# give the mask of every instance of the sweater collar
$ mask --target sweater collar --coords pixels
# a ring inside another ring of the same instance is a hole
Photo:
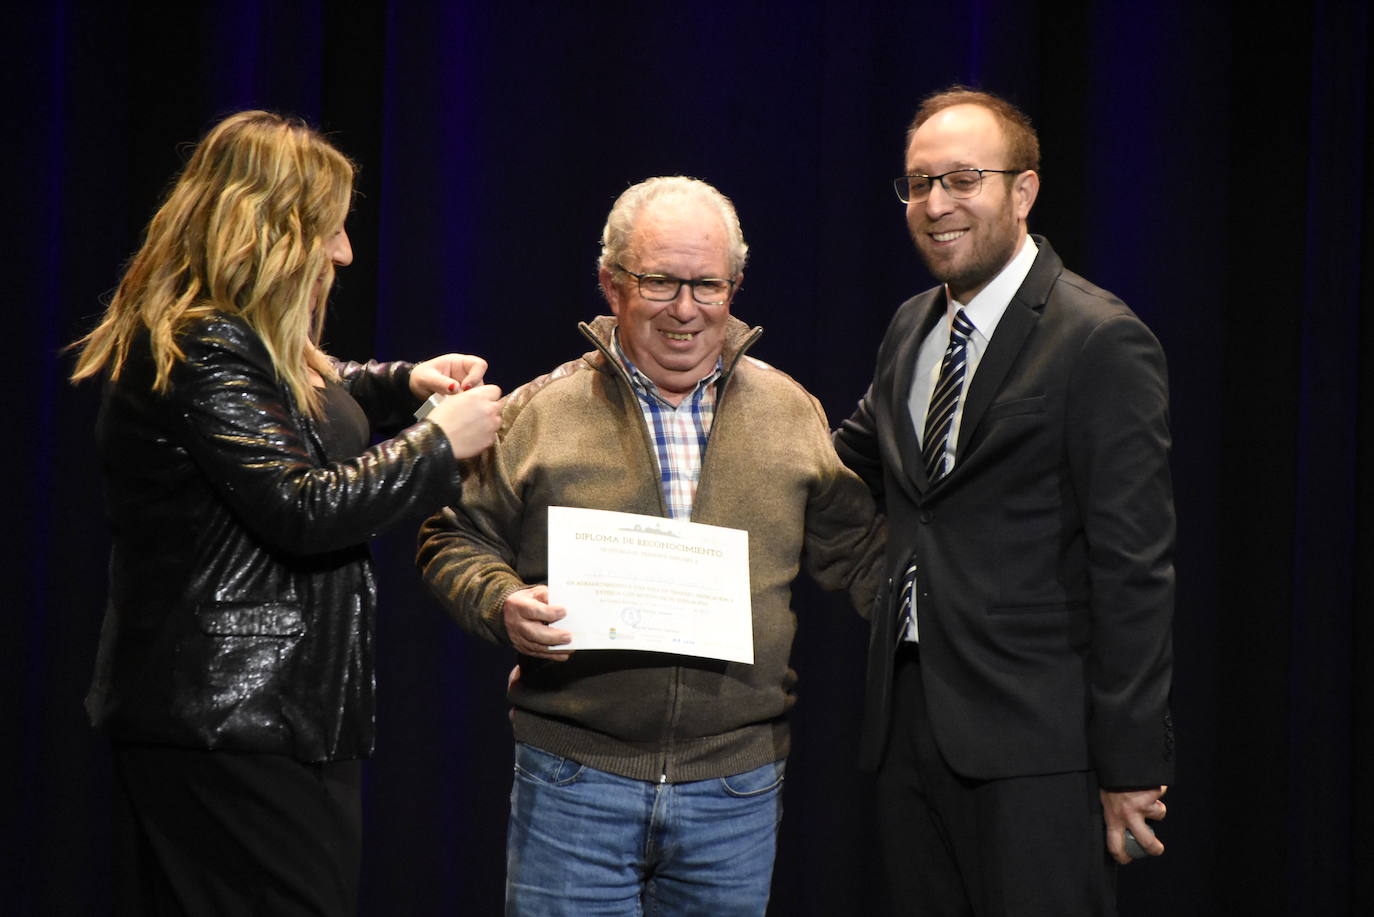
[[[721,385],[728,380],[739,360],[762,334],[764,330],[759,326],[751,327],[733,316],[727,319],[721,357]],[[616,317],[602,314],[589,323],[581,322],[578,327],[584,335],[598,348],[608,368],[630,381],[623,366],[615,356],[611,335],[617,324]]]

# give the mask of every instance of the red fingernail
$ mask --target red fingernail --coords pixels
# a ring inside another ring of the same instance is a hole
[[[453,393],[457,387],[457,383],[453,383],[451,382],[448,388],[449,393]]]

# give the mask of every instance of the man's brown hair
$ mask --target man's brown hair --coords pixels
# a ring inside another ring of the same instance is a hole
[[[924,99],[907,132],[908,146],[915,131],[938,112],[957,105],[969,104],[983,107],[993,114],[1000,126],[1007,143],[1008,161],[1003,167],[1013,171],[1038,170],[1040,165],[1040,154],[1038,137],[1028,117],[1008,101],[990,93],[959,85],[935,93]]]

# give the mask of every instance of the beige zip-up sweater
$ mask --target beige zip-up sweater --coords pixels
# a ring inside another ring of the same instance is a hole
[[[803,563],[820,586],[848,590],[857,608],[867,616],[881,574],[882,530],[868,488],[836,458],[821,405],[790,376],[743,354],[762,332],[729,319],[716,410],[693,506],[692,521],[747,530],[755,660],[752,665],[639,651],[583,650],[564,663],[520,657],[521,676],[510,691],[516,740],[617,775],[640,780],[679,782],[733,775],[785,757],[790,744],[786,719],[797,677],[787,664],[798,618],[790,606],[791,584]],[[513,392],[508,399],[498,443],[465,469],[460,503],[431,517],[421,529],[418,562],[429,587],[466,631],[509,645],[501,609],[509,593],[547,580],[547,507],[568,506],[665,516],[656,461],[648,430],[623,367],[611,354],[612,316],[579,326],[598,348]]]

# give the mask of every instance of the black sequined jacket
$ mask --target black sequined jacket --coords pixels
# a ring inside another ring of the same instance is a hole
[[[146,339],[132,348],[119,379],[106,385],[96,430],[112,534],[109,599],[88,710],[114,741],[286,754],[307,763],[370,755],[374,738],[373,575],[366,540],[390,524],[436,508],[456,495],[457,464],[446,437],[434,422],[422,421],[354,457],[331,462],[312,420],[300,411],[276,376],[264,343],[244,322],[222,313],[200,321],[178,339],[184,353],[165,396],[152,392],[153,366]],[[408,387],[410,363],[339,363],[342,383],[362,408],[373,429],[401,428],[417,405]]]

